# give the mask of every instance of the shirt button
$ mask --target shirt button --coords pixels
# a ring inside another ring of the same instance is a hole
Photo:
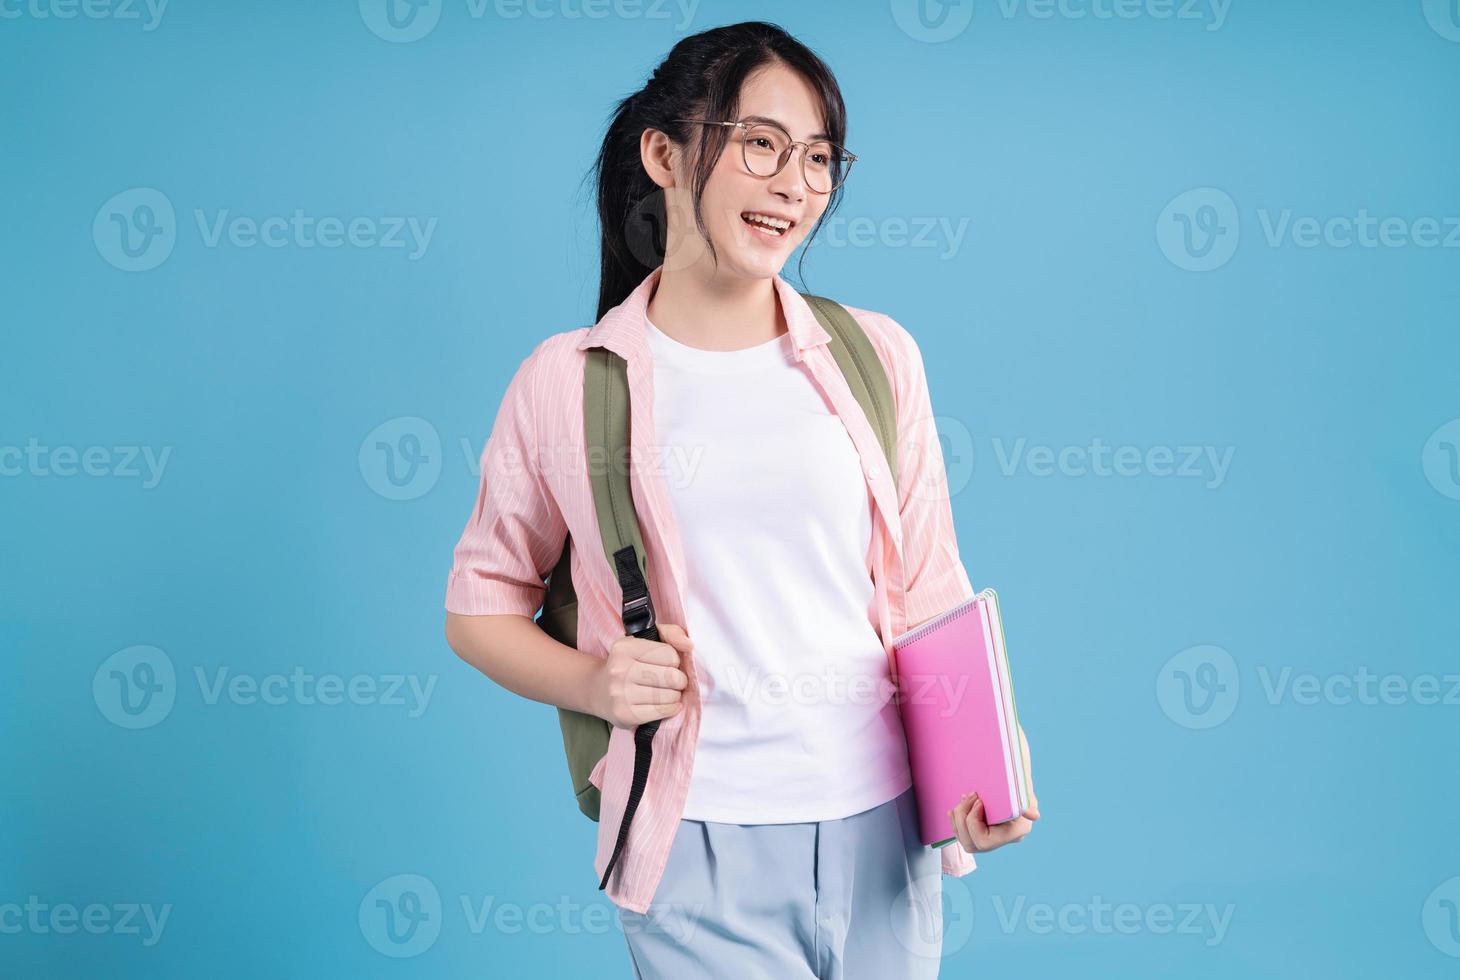
[[[865,471],[868,477],[873,480],[878,480],[881,476],[881,468],[873,464],[869,464]]]

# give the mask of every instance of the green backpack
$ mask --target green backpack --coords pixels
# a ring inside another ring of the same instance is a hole
[[[584,380],[584,420],[585,446],[601,544],[623,587],[625,634],[659,640],[647,587],[647,558],[632,498],[627,467],[629,439],[629,393],[626,362],[614,352],[602,347],[588,349]],[[877,353],[859,324],[842,306],[826,298],[801,293],[830,337],[829,348],[880,442],[896,484],[896,413],[889,380]],[[601,793],[588,778],[608,748],[612,723],[594,715],[558,708],[558,714],[572,788],[580,811],[595,822],[600,818]],[[577,648],[577,602],[570,569],[571,539],[548,577],[543,607],[536,623],[546,633],[563,644]],[[656,721],[637,726],[634,781],[615,850],[599,888],[604,887],[627,837],[628,828],[648,775],[652,738],[660,723]]]

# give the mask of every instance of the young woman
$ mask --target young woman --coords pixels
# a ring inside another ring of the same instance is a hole
[[[832,72],[809,49],[772,24],[743,22],[679,41],[643,89],[618,104],[595,166],[602,233],[602,274],[597,324],[541,341],[510,382],[483,456],[481,491],[456,553],[447,593],[447,637],[458,654],[521,696],[602,717],[613,723],[609,749],[591,779],[603,791],[596,870],[607,877],[638,977],[918,977],[938,974],[941,875],[972,871],[971,855],[1023,839],[1039,816],[1035,805],[1012,822],[990,827],[973,792],[948,817],[960,847],[928,848],[919,842],[904,738],[890,686],[890,638],[974,594],[960,560],[920,351],[908,332],[886,315],[848,307],[872,341],[892,383],[898,419],[897,483],[827,347],[829,336],[780,269],[838,199],[854,158],[844,147],[846,112]],[[662,642],[624,635],[619,581],[604,555],[583,457],[582,391],[586,350],[606,346],[628,361],[632,485]],[[555,642],[531,622],[566,535],[573,540],[572,573],[579,600],[578,650]],[[635,727],[657,719],[652,769],[616,867],[609,869],[632,777]]]

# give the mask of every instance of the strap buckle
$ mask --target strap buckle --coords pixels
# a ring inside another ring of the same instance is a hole
[[[656,622],[652,604],[648,595],[644,595],[624,603],[623,612],[623,618],[627,635],[638,637],[653,628]]]

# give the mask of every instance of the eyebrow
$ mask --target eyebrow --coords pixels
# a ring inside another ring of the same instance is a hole
[[[771,117],[755,115],[750,115],[742,118],[743,122],[753,122],[773,124],[785,131],[789,134],[789,129],[785,124],[778,120]],[[813,141],[818,140],[832,141],[832,137],[828,134],[823,132],[819,132],[811,135],[808,139]]]

